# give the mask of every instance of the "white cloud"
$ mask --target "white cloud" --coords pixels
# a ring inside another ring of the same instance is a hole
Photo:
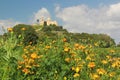
[[[120,3],[116,3],[118,4],[114,4],[110,6],[107,12],[107,14],[110,18],[114,19],[113,18],[116,20],[117,19],[118,20],[119,19],[120,21]]]
[[[0,20],[0,34],[3,34],[4,33],[3,28],[6,30],[8,27],[12,27],[22,22],[13,21],[15,20],[7,19],[9,20]]]
[[[64,29],[65,27],[68,31],[75,32],[79,32],[96,33],[103,33],[108,34],[118,42],[118,40],[120,41],[119,37],[120,35],[120,31],[119,33],[120,27],[120,3],[116,3],[118,4],[114,4],[109,6],[104,6],[97,8],[89,8],[88,6],[84,5],[73,6],[71,7],[61,8],[59,7],[55,9],[57,9],[56,16],[61,19],[64,23]]]
[[[40,18],[44,17],[44,19],[49,18],[51,17],[49,11],[45,8],[41,8],[41,9],[37,11],[39,12],[34,13],[32,22],[34,23],[38,20],[36,19],[42,19]]]
[[[41,8],[41,9],[37,11],[39,12],[34,13],[33,18],[30,20],[33,20],[29,22],[35,23],[37,19],[41,19],[39,18],[44,17],[45,19],[49,17],[50,19],[50,14],[48,10],[45,8]],[[22,22],[15,21],[11,19],[7,19],[9,20],[0,20],[0,34],[3,34],[4,32],[2,28],[3,25],[6,30],[8,27],[12,27],[16,25],[16,24],[20,24]]]

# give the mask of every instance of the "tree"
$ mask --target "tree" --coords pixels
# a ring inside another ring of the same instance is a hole
[[[26,45],[30,44],[28,43],[37,44],[38,37],[36,32],[34,28],[33,30],[33,27],[31,25],[19,24],[13,27],[14,34],[15,32],[16,37],[19,37],[20,35],[24,37],[25,38],[21,41],[23,41],[25,45]]]

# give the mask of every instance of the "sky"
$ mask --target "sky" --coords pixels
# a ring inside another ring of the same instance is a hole
[[[36,23],[36,20],[41,18],[42,17],[46,18],[44,19],[50,18],[57,21],[59,25],[66,29],[70,32],[74,32],[81,33],[83,32],[93,34],[91,33],[95,33],[100,34],[100,33],[107,34],[112,37],[115,41],[117,43],[119,43],[120,41],[120,4],[120,0],[0,0],[0,34],[2,34],[4,32],[2,27],[6,28],[11,27],[12,27],[17,24],[32,24]]]

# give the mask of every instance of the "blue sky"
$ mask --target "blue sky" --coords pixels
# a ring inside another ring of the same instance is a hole
[[[6,20],[4,19],[10,19],[17,20],[23,22],[28,22],[28,21],[31,17],[33,14],[33,13],[37,11],[43,7],[47,8],[50,11],[51,15],[54,15],[54,10],[56,4],[57,6],[57,4],[64,8],[65,7],[73,6],[83,4],[88,5],[90,7],[97,7],[101,5],[101,4],[104,5],[108,5],[114,3],[119,2],[120,0],[33,0],[35,1],[31,0],[0,0],[0,19]]]
[[[43,16],[44,17],[51,17],[52,19],[57,21],[59,25],[61,25],[69,31],[72,32],[78,32],[99,33],[104,33],[110,35],[117,43],[120,42],[120,20],[120,0],[0,0],[0,34],[3,33],[1,26],[10,27],[20,23],[31,24],[35,23],[36,19],[37,19]]]

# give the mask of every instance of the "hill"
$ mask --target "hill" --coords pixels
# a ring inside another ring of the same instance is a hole
[[[111,37],[105,34],[98,34],[78,33],[71,33],[59,26],[52,25],[46,26],[38,26],[40,25],[34,26],[22,24],[18,24],[20,25],[17,25],[12,28],[8,28],[8,32],[3,36],[5,37],[0,38],[0,62],[1,60],[0,67],[0,80],[8,80],[6,79],[13,80],[64,80],[110,80],[119,80],[120,78],[120,70],[119,72],[120,66],[120,48],[118,47],[111,47],[115,45],[110,45],[110,41],[112,44],[112,40],[114,43],[114,40],[110,38]],[[110,48],[105,48],[108,47]]]
[[[13,29],[16,35],[19,36],[19,34],[24,34],[25,38],[24,40],[25,44],[26,42],[30,43],[29,42],[37,43],[37,40],[42,41],[43,41],[47,38],[49,38],[54,39],[52,40],[59,39],[61,37],[63,37],[67,39],[69,43],[70,42],[72,41],[74,42],[84,44],[94,45],[95,46],[102,47],[106,48],[111,47],[116,45],[114,39],[113,39],[109,36],[106,34],[96,34],[80,33],[71,33],[69,32],[61,26],[51,25],[47,26],[47,25],[40,26],[42,25],[31,25],[19,24],[15,26],[14,25]]]

